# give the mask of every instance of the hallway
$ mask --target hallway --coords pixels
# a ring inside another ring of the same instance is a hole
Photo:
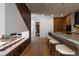
[[[32,38],[31,42],[28,46],[27,48],[26,46],[26,48],[21,55],[24,56],[49,56],[49,51],[47,47],[46,40],[47,39],[43,38],[35,37],[36,38]]]

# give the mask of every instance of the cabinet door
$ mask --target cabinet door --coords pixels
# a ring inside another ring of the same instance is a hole
[[[17,56],[21,55],[21,54],[27,46],[29,44],[30,40],[29,38],[28,40],[27,40],[21,44],[13,50],[8,54],[6,55],[9,56]]]
[[[76,12],[75,15],[75,25],[79,25],[79,12]]]
[[[23,42],[17,49],[18,55],[22,55],[21,54],[24,50],[26,47],[26,42]]]
[[[6,55],[9,56],[17,56],[18,54],[17,49],[15,49],[8,54]]]

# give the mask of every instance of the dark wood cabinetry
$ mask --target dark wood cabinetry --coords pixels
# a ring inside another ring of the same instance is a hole
[[[29,39],[27,40],[14,49],[9,53],[8,52],[7,56],[17,56],[21,55],[21,54],[27,46],[29,44],[30,40]]]
[[[54,32],[71,32],[71,15],[67,15],[69,16],[61,17],[54,18]]]
[[[75,15],[75,25],[79,25],[79,12],[76,12]]]
[[[57,17],[59,18],[54,18],[54,32],[65,32],[66,28],[65,29],[65,24],[66,22],[65,17],[60,17],[62,18]]]

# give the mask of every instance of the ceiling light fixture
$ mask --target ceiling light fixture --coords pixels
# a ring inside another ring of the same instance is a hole
[[[55,15],[50,15],[53,16]]]
[[[62,16],[63,16],[63,14],[59,15]]]

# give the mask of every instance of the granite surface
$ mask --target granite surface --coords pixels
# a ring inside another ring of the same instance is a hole
[[[67,34],[69,33],[58,32],[55,32],[51,33],[59,37],[64,38],[64,39],[76,44],[79,45],[79,34],[73,33]]]

